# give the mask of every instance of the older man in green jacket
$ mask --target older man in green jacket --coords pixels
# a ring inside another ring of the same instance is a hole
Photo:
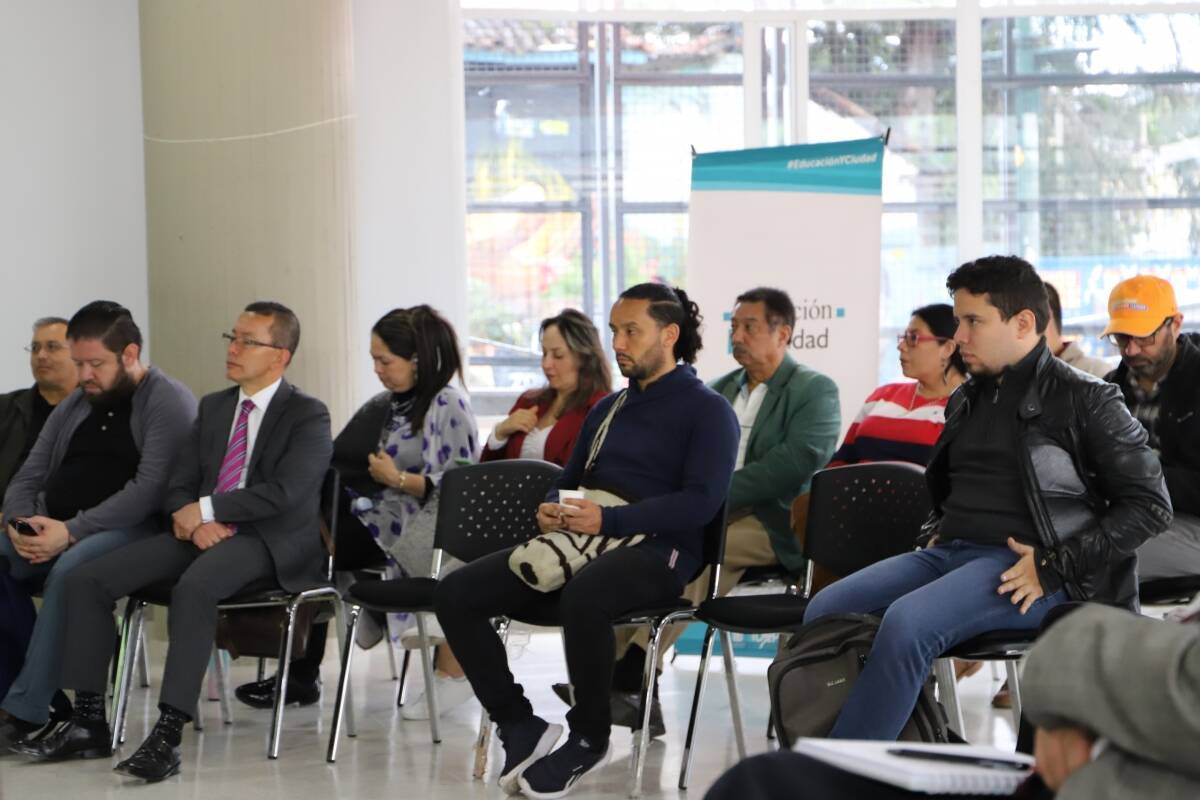
[[[801,548],[789,525],[791,504],[797,496],[808,491],[812,475],[830,461],[840,432],[840,408],[838,388],[829,377],[795,362],[788,353],[795,321],[794,305],[784,290],[758,287],[738,296],[731,319],[730,338],[734,359],[742,366],[709,384],[731,403],[741,426],[737,462],[728,497],[730,519],[719,588],[722,595],[730,591],[749,567],[781,564],[796,575],[804,569]],[[626,647],[614,673],[613,724],[634,727],[646,647],[645,630],[618,634],[618,654]],[[708,585],[707,569],[688,586],[684,595],[696,603],[702,600]],[[665,731],[656,696],[651,713],[651,736],[659,736]],[[681,624],[663,633],[659,658],[685,629]]]

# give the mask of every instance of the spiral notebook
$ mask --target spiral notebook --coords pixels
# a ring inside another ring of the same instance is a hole
[[[992,747],[956,744],[931,744],[809,738],[800,738],[793,746],[794,751],[835,766],[843,770],[915,792],[955,794],[1011,794],[1028,775],[1033,765],[1033,758],[1024,754],[1004,751]],[[1027,767],[1022,770],[996,768],[905,757],[889,754],[889,750],[898,749],[959,755],[980,758],[1019,762]]]

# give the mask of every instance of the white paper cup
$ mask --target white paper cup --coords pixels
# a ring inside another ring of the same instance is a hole
[[[578,508],[573,506],[567,505],[565,501],[569,499],[581,500],[585,499],[585,494],[583,490],[575,489],[576,490],[560,489],[558,493],[558,501],[564,510],[563,513],[568,514],[574,514],[579,512]]]

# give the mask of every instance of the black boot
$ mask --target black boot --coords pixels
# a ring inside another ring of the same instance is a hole
[[[60,722],[48,731],[40,731],[38,736],[14,745],[14,751],[30,756],[39,761],[58,761],[77,758],[82,759],[105,758],[111,756],[111,731],[104,718],[103,697],[100,693],[77,692],[74,712],[69,720]]]
[[[179,773],[181,765],[179,750],[183,726],[192,719],[189,714],[162,702],[160,708],[161,715],[151,733],[131,757],[119,763],[114,770],[120,773],[149,782],[157,782]]]

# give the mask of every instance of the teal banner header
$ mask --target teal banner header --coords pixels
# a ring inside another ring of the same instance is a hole
[[[692,191],[761,191],[867,195],[881,195],[884,144],[879,137],[861,140],[708,153],[695,156],[692,166]]]

